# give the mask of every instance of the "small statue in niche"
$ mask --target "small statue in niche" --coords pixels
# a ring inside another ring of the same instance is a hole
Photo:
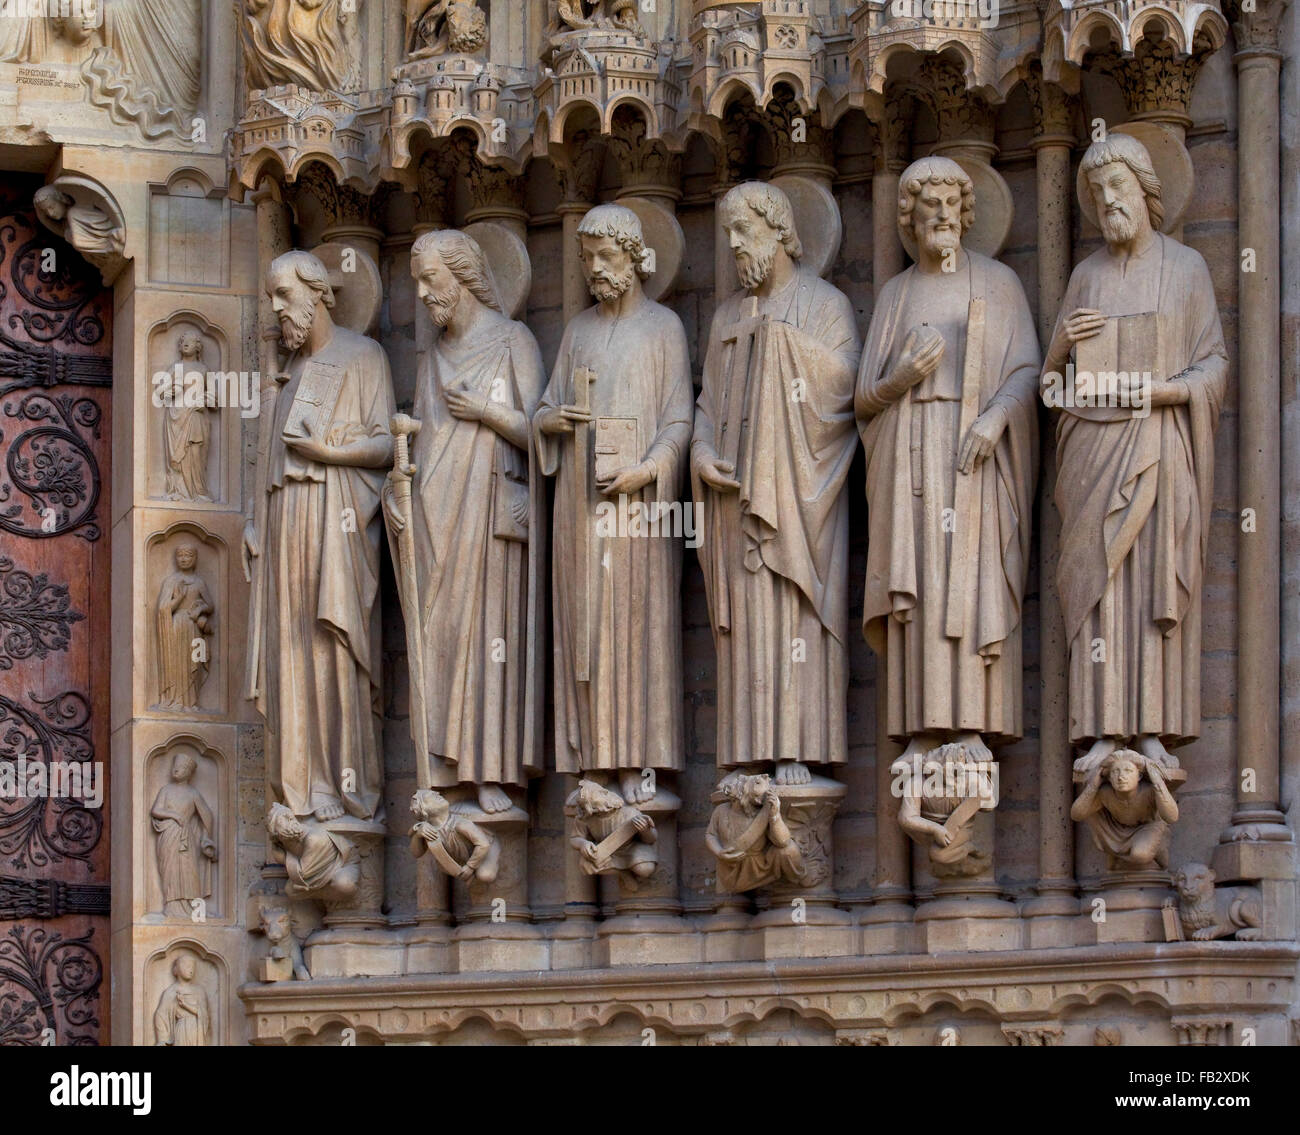
[[[470,0],[408,0],[408,26],[411,30],[410,58],[417,59],[452,53],[473,53],[484,47],[488,38],[487,14]],[[421,13],[420,4],[426,5]]]
[[[1216,876],[1212,869],[1201,863],[1189,863],[1174,875],[1173,882],[1178,895],[1178,915],[1184,937],[1198,942],[1233,937],[1240,941],[1255,941],[1262,937],[1262,903],[1259,889],[1251,886],[1232,886],[1216,887]]]
[[[591,28],[599,28],[624,31],[639,35],[645,34],[637,16],[637,0],[557,0],[552,15],[552,34]]]
[[[197,981],[197,961],[193,954],[187,951],[179,953],[170,967],[175,980],[163,992],[153,1015],[155,1046],[170,1046],[179,1047],[206,1046],[211,1043],[212,1017],[207,993]]]
[[[357,893],[360,882],[359,854],[354,844],[342,835],[331,831],[313,817],[299,818],[287,807],[278,803],[272,805],[266,820],[274,859],[285,866],[288,876],[285,892],[291,898],[303,897],[331,901],[348,901]]]
[[[591,780],[580,780],[577,791],[567,801],[574,808],[570,844],[579,852],[582,870],[591,876],[618,872],[621,880],[631,887],[653,875],[659,860],[656,848],[657,832],[652,818],[626,802],[617,793]]]
[[[261,931],[267,938],[270,948],[261,968],[260,979],[265,982],[285,980],[291,977],[295,980],[310,980],[312,976],[305,965],[301,943],[293,931],[292,914],[286,908],[261,909],[259,917]]]
[[[989,850],[976,842],[973,823],[980,809],[991,810],[996,803],[996,763],[976,758],[964,744],[948,742],[927,755],[902,756],[891,766],[900,799],[899,825],[917,843],[927,847],[935,877],[976,875],[990,864]]]
[[[176,379],[169,389],[164,423],[165,495],[167,500],[210,502],[212,498],[207,481],[208,454],[211,428],[208,410],[216,407],[215,396],[203,383],[203,399],[195,405],[186,394],[192,387],[189,373],[202,373],[198,368],[203,352],[203,338],[196,330],[183,330],[177,341],[179,359],[171,369]]]
[[[212,810],[193,781],[198,759],[192,751],[182,748],[173,758],[169,782],[160,788],[153,803],[150,814],[156,838],[156,856],[164,903],[164,914],[171,918],[192,919],[192,900],[206,898],[212,894],[211,867],[219,856],[214,837],[214,818]]]
[[[781,812],[781,801],[769,775],[732,772],[721,780],[711,799],[715,805],[706,834],[706,845],[718,860],[718,889],[731,893],[740,893],[780,882],[798,882],[806,875],[802,855]]]
[[[174,551],[176,570],[165,577],[160,588],[157,604],[157,629],[159,685],[159,706],[168,709],[191,709],[199,707],[200,694],[209,670],[209,641],[213,631],[214,606],[206,585],[197,572],[197,547],[192,544],[182,544]]]
[[[1071,811],[1071,819],[1088,824],[1097,847],[1107,855],[1109,869],[1141,869],[1153,866],[1167,867],[1170,826],[1178,820],[1178,807],[1166,782],[1162,764],[1133,750],[1121,749],[1112,753],[1093,769]]]
[[[412,796],[411,809],[416,821],[411,830],[410,850],[416,858],[428,852],[444,873],[465,882],[492,883],[498,877],[501,848],[498,840],[469,818],[467,803],[450,804],[441,793],[433,790],[419,790]]]

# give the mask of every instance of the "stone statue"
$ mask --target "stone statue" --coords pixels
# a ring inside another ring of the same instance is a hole
[[[717,859],[718,887],[721,892],[740,893],[780,882],[796,883],[805,875],[801,853],[782,815],[780,798],[767,774],[749,775],[733,771],[723,778],[710,800],[715,804],[706,833],[706,845]]]
[[[534,421],[541,469],[557,479],[554,509],[554,701],[556,708],[556,767],[559,772],[617,771],[620,790],[628,804],[645,803],[656,795],[656,781],[642,770],[680,771],[684,757],[680,620],[681,534],[673,526],[684,517],[679,496],[691,430],[691,374],[685,333],[677,314],[646,297],[641,282],[650,272],[639,218],[625,206],[603,205],[588,211],[578,226],[582,263],[596,305],[577,315],[566,328],[553,372]]]
[[[487,44],[488,30],[486,13],[471,0],[407,0],[407,26],[409,30],[409,53],[411,58],[422,58],[449,53],[474,53]]]
[[[201,65],[205,54],[202,35],[203,7],[200,0],[171,0],[165,5],[152,0],[104,0],[103,47],[96,48],[82,70],[91,85],[92,102],[108,107],[114,121],[133,121],[150,140],[168,131],[189,139],[202,88]]]
[[[545,494],[532,457],[531,420],[546,381],[539,350],[529,329],[505,315],[483,250],[471,237],[451,229],[420,235],[411,249],[411,271],[420,297],[440,334],[422,362],[416,385],[414,415],[421,423],[410,457],[415,468],[411,504],[418,611],[404,611],[408,624],[418,625],[424,658],[424,700],[432,783],[418,788],[474,784],[482,811],[494,814],[512,807],[504,786],[523,787],[530,772],[540,772],[543,701],[541,619],[544,606]],[[383,501],[390,530],[400,531],[407,521],[396,510],[391,473]]]
[[[411,809],[416,821],[411,830],[411,853],[417,858],[428,852],[443,872],[462,881],[489,884],[496,880],[499,870],[501,847],[500,842],[467,816],[465,804],[452,805],[438,792],[431,790],[419,790],[412,796]]]
[[[932,156],[913,163],[900,177],[898,229],[917,247],[917,262],[885,284],[875,305],[854,402],[865,449],[869,528],[863,628],[874,651],[886,661],[889,736],[907,745],[905,763],[953,741],[979,760],[992,760],[986,740],[1007,741],[1022,735],[1021,609],[1028,567],[1037,452],[1036,395],[1039,354],[1033,319],[1020,281],[1012,269],[961,246],[962,237],[973,222],[975,202],[971,179],[953,159]]]
[[[376,342],[334,323],[329,312],[336,299],[324,264],[309,252],[291,251],[272,261],[265,282],[290,356],[269,422],[258,491],[264,494],[265,531],[258,531],[257,513],[246,523],[243,547],[245,576],[251,580],[248,693],[264,717],[267,778],[273,796],[297,815],[329,821],[346,813],[361,820],[374,820],[381,807],[379,588],[381,528],[380,497],[394,446],[388,425],[396,407],[385,352]]]
[[[185,329],[179,336],[177,345],[179,359],[172,369],[181,379],[170,388],[164,421],[165,493],[167,500],[208,502],[212,500],[207,481],[208,454],[211,428],[208,410],[215,407],[215,396],[204,383],[204,397],[202,403],[194,404],[184,395],[189,386],[188,375],[192,372],[203,374],[199,369],[204,347],[202,335],[192,329]]]
[[[652,818],[625,801],[619,794],[591,780],[583,779],[569,801],[573,813],[569,843],[579,852],[582,869],[587,875],[619,874],[621,881],[631,888],[654,874],[658,862],[657,831]]]
[[[214,606],[207,586],[197,572],[197,548],[192,544],[180,544],[174,554],[176,570],[165,577],[159,591],[156,616],[157,621],[159,706],[168,709],[190,709],[199,707],[201,690],[209,671],[209,644],[214,628]]]
[[[1215,887],[1215,872],[1203,863],[1189,863],[1174,875],[1173,882],[1178,895],[1178,913],[1184,937],[1196,941],[1207,941],[1233,937],[1240,941],[1257,941],[1262,937],[1262,904],[1259,887]]]
[[[637,0],[554,0],[551,16],[551,34],[593,28],[617,30],[645,35],[637,15]]]
[[[197,966],[196,957],[186,950],[178,954],[170,969],[175,980],[163,992],[153,1015],[155,1046],[209,1046],[212,1041],[212,1017],[207,993],[196,980]]]
[[[240,23],[247,89],[256,90],[284,84],[296,85],[311,91],[347,93],[358,89],[361,81],[357,22],[362,0],[243,0]]]
[[[733,188],[718,207],[744,290],[722,302],[713,318],[696,415],[691,465],[695,499],[703,511],[700,556],[718,660],[717,761],[722,768],[774,764],[776,785],[810,783],[806,762],[840,765],[846,761],[848,502],[842,491],[856,446],[851,409],[859,345],[851,303],[843,294],[800,264],[801,248],[789,199],[776,187],[751,181]]]
[[[303,897],[345,903],[357,893],[361,874],[357,849],[349,839],[312,818],[299,819],[286,806],[276,803],[271,806],[266,822],[274,861],[284,864],[288,877],[285,892],[291,898]]]
[[[33,198],[35,212],[43,224],[61,237],[94,264],[97,258],[122,256],[125,245],[125,233],[103,210],[93,205],[78,204],[72,196],[54,185],[46,185],[37,190]]]
[[[301,943],[293,930],[292,913],[281,907],[272,909],[263,908],[259,914],[259,925],[269,944],[269,951],[261,969],[261,981],[292,980],[310,980],[311,976],[305,964]]]
[[[973,823],[979,810],[991,811],[996,805],[997,764],[976,758],[964,744],[948,743],[925,754],[916,751],[912,757],[902,756],[891,765],[895,794],[900,798],[899,825],[912,839],[928,849],[931,869],[937,878],[976,875],[992,865],[992,849],[980,840]]]
[[[218,858],[212,809],[192,781],[197,767],[197,758],[190,750],[182,749],[175,754],[170,771],[170,781],[159,789],[150,812],[153,829],[156,834],[156,857],[164,903],[163,913],[168,917],[192,920],[192,901],[212,895],[211,866]]]
[[[1088,824],[1097,848],[1106,854],[1109,870],[1167,867],[1170,826],[1178,820],[1178,807],[1166,783],[1161,762],[1132,750],[1118,748],[1092,767],[1084,786],[1071,808],[1071,819]]]
[[[1079,174],[1095,206],[1106,245],[1074,268],[1044,364],[1044,400],[1058,408],[1056,501],[1062,518],[1057,583],[1069,648],[1070,740],[1089,749],[1076,763],[1077,774],[1086,776],[1115,749],[1130,745],[1169,770],[1178,766],[1169,748],[1194,740],[1200,730],[1201,587],[1213,497],[1213,435],[1226,391],[1228,363],[1211,279],[1202,255],[1158,231],[1163,217],[1159,179],[1143,144],[1128,135],[1112,134],[1088,147]]]
[[[69,8],[66,15],[42,2],[39,6],[39,14],[28,15],[6,14],[0,21],[0,62],[52,64],[57,62],[68,63],[79,61],[89,50],[86,45],[96,38],[102,25],[102,12],[96,0],[83,0],[79,11]]]

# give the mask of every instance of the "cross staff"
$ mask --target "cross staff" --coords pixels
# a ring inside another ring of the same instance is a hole
[[[590,681],[590,537],[589,494],[591,490],[591,425],[589,421],[574,421],[575,458],[577,479],[576,505],[578,512],[576,529],[579,572],[577,592],[577,607],[575,657],[576,680]],[[573,373],[575,407],[589,417],[591,409],[591,386],[596,380],[596,373],[588,367],[576,367]]]

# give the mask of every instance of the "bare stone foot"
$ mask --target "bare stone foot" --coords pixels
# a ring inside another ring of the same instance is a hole
[[[993,758],[992,752],[983,740],[982,736],[977,732],[963,733],[956,738],[956,743],[964,747],[970,759],[980,762],[992,762]]]
[[[339,818],[344,815],[345,810],[341,802],[337,801],[332,801],[331,803],[323,805],[315,810],[314,814],[317,820],[324,822]]]
[[[1118,746],[1118,742],[1111,738],[1100,738],[1093,744],[1088,753],[1074,761],[1074,773],[1084,777],[1090,776],[1093,770],[1101,764]]]
[[[797,761],[778,761],[774,778],[775,784],[787,786],[800,785],[811,783],[812,776],[806,765]]]
[[[648,770],[648,775],[641,770],[626,769],[619,772],[619,785],[621,794],[626,802],[633,805],[645,803],[653,799],[656,794],[656,780],[653,770]]]
[[[512,806],[512,802],[508,794],[500,785],[486,783],[478,786],[477,793],[479,807],[484,813],[494,814],[508,811]]]
[[[1152,760],[1166,770],[1172,771],[1180,767],[1177,760],[1165,747],[1157,735],[1144,735],[1138,738],[1137,748],[1148,760]]]

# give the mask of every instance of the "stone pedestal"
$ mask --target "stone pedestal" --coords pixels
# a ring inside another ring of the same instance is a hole
[[[1092,940],[1098,943],[1119,942],[1160,942],[1165,940],[1161,908],[1172,892],[1168,870],[1154,869],[1109,872],[1102,876],[1098,888],[1085,888],[1081,917],[1087,918],[1093,934]],[[1104,906],[1099,907],[1094,899],[1100,899]]]

